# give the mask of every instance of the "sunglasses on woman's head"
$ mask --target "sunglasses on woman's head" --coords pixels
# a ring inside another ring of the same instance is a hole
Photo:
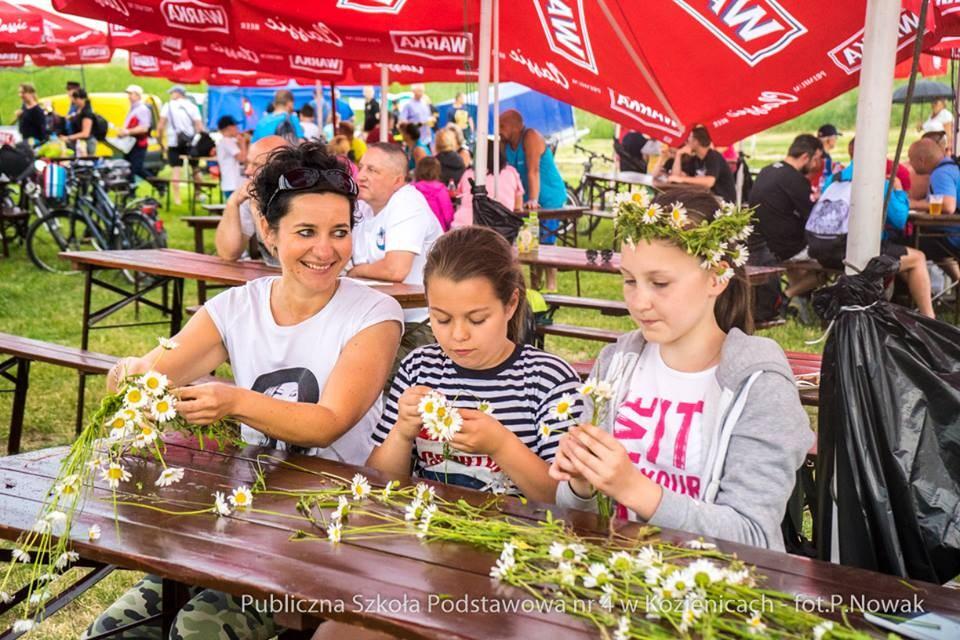
[[[357,184],[349,174],[340,169],[333,169],[319,170],[308,167],[300,167],[282,174],[278,180],[277,188],[268,201],[264,211],[268,210],[276,197],[283,192],[308,190],[318,185],[330,187],[330,191],[355,199],[359,193]]]

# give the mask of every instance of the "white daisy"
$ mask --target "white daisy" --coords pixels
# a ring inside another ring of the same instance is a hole
[[[8,593],[4,591],[0,591],[0,602],[6,604],[12,602],[14,598]]]
[[[438,417],[432,427],[428,427],[428,429],[435,440],[442,442],[449,442],[462,429],[462,417],[459,412],[454,408],[450,408],[442,417]]]
[[[652,224],[657,222],[664,214],[662,207],[658,204],[652,204],[647,206],[643,212],[641,218],[645,224]]]
[[[80,489],[80,478],[79,474],[70,474],[58,483],[55,488],[56,492],[64,496],[74,495],[78,493]]]
[[[728,254],[736,267],[741,267],[748,263],[749,255],[749,250],[745,245],[737,244],[729,250]]]
[[[719,582],[724,580],[726,573],[723,569],[707,559],[700,559],[693,562],[687,567],[686,571],[696,585],[703,587],[715,582]]]
[[[568,420],[571,416],[574,400],[569,394],[565,394],[558,400],[556,404],[551,410],[552,415],[558,420],[563,421]]]
[[[168,394],[158,398],[151,406],[151,414],[157,422],[162,423],[172,420],[176,416],[175,403],[174,397]]]
[[[438,409],[445,404],[445,399],[443,395],[436,391],[432,391],[423,397],[418,405],[418,411],[424,419],[430,418],[436,416]]]
[[[583,577],[583,582],[584,586],[590,588],[601,587],[611,579],[608,568],[602,563],[592,563],[588,569],[588,575]]]
[[[156,486],[165,487],[180,482],[184,475],[184,468],[174,468],[170,467],[163,470],[159,477],[155,482]]]
[[[101,530],[100,525],[94,524],[89,527],[88,532],[88,538],[90,542],[95,541],[100,539],[101,535]]]
[[[155,397],[159,397],[165,394],[169,380],[165,375],[155,371],[149,371],[140,378],[139,384],[147,393]]]
[[[398,481],[394,480],[387,483],[384,487],[381,493],[379,498],[381,502],[388,502],[391,496],[392,492],[395,487],[399,485]]]
[[[662,554],[651,546],[643,546],[637,553],[637,562],[641,568],[647,568],[658,565],[661,565],[663,561]]]
[[[612,399],[614,391],[612,385],[607,381],[600,381],[597,385],[594,394],[595,400],[603,400],[608,401]]]
[[[358,473],[353,476],[351,484],[351,492],[355,501],[360,501],[367,497],[371,491],[370,485],[367,479],[361,474]]]
[[[687,222],[688,218],[686,209],[682,203],[678,202],[673,202],[669,214],[669,220],[672,225],[677,228],[682,228]]]
[[[553,430],[551,426],[546,422],[541,422],[538,431],[539,435],[543,438],[547,438],[551,435]]]
[[[227,499],[222,492],[215,492],[213,495],[215,499],[214,507],[215,513],[219,516],[229,516],[232,511]]]
[[[418,525],[418,529],[417,536],[422,539],[429,533],[429,526],[437,510],[437,506],[434,504],[430,504],[423,509],[421,515]]]
[[[494,410],[492,404],[489,402],[484,400],[479,402],[477,406],[477,410],[490,416],[494,416]]]
[[[109,419],[105,425],[111,432],[110,438],[114,438],[114,432],[124,433],[132,424],[122,410],[116,413]],[[130,411],[135,411],[134,409],[130,409]]]
[[[594,392],[596,388],[597,384],[597,380],[593,378],[589,378],[578,388],[577,392],[584,396],[591,396]]]
[[[509,576],[516,563],[514,554],[516,547],[512,542],[505,543],[500,556],[495,565],[491,570],[490,575],[496,579],[501,580]]]
[[[626,615],[622,615],[619,619],[617,627],[614,632],[613,636],[613,640],[627,640],[630,636],[630,618]]]
[[[649,566],[644,572],[644,582],[648,585],[656,585],[660,582],[662,574],[662,568],[658,566]]]
[[[613,572],[623,575],[632,573],[636,569],[635,558],[625,551],[619,551],[612,554],[608,562],[609,566]]]
[[[180,345],[172,339],[161,336],[157,338],[159,346],[165,350],[172,350],[177,348]]]
[[[109,488],[114,489],[118,488],[120,482],[125,482],[129,480],[131,476],[129,472],[121,465],[117,463],[111,463],[108,468],[101,471],[102,479],[107,482]]]
[[[124,394],[124,402],[127,408],[138,408],[144,406],[148,401],[148,396],[143,390],[136,386],[130,386]]]
[[[730,267],[728,267],[717,273],[717,277],[720,282],[726,282],[732,279],[735,275],[734,270]]]
[[[333,521],[328,525],[327,529],[327,533],[329,541],[333,543],[338,543],[341,541],[342,531],[342,527],[340,521]]]
[[[142,414],[139,410],[130,407],[126,407],[118,411],[127,421],[135,426],[142,421]]]
[[[74,551],[68,551],[61,553],[54,567],[61,571],[69,565],[78,561],[80,557],[78,553]]]
[[[607,611],[612,611],[614,604],[613,600],[614,592],[614,585],[607,583],[601,588],[602,594],[599,600],[599,604]]]
[[[753,225],[746,225],[737,235],[737,240],[744,241],[748,239],[752,233],[753,233],[754,229]]]
[[[714,543],[708,542],[701,539],[695,539],[687,541],[686,546],[689,548],[697,550],[714,550],[718,547]]]
[[[586,548],[583,544],[573,543],[566,545],[560,542],[553,542],[549,549],[549,554],[552,559],[558,562],[582,562],[586,556]]]
[[[252,493],[248,487],[244,486],[241,486],[234,489],[228,499],[235,509],[247,509],[252,505],[253,497]]]
[[[737,585],[744,584],[751,585],[752,579],[748,570],[745,569],[733,571],[729,570],[726,572],[725,579],[729,584]]]
[[[559,563],[558,570],[560,573],[559,584],[566,586],[575,586],[577,575],[576,570],[573,564],[569,562],[564,561]]]
[[[411,522],[419,520],[424,505],[422,500],[418,497],[405,507],[405,520]]]
[[[762,621],[760,612],[756,611],[751,618],[747,619],[747,627],[748,631],[751,635],[764,634],[767,628],[766,624]]]
[[[685,570],[675,570],[663,580],[661,592],[662,596],[666,599],[674,599],[682,597],[694,586],[692,580]]]
[[[702,614],[704,608],[695,600],[686,599],[684,602],[681,614],[681,622],[678,628],[682,632],[686,632]]]
[[[427,503],[433,502],[436,496],[436,493],[434,488],[420,481],[415,487],[415,498]]]
[[[349,514],[350,508],[349,500],[344,496],[339,496],[337,508],[331,513],[330,520],[340,521],[344,521]]]
[[[33,629],[35,622],[30,619],[19,619],[14,622],[12,629],[13,633],[26,633]]]
[[[16,561],[26,564],[31,562],[31,557],[29,553],[23,550],[18,548],[14,548],[11,552],[11,558]]]
[[[149,444],[156,440],[158,436],[157,430],[149,424],[145,423],[140,426],[138,436],[145,444]]]
[[[814,640],[821,640],[829,635],[835,624],[831,621],[826,621],[814,627],[813,632]]]

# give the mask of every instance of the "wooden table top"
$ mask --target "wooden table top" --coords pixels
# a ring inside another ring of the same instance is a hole
[[[650,186],[654,186],[654,179],[652,175],[636,172],[621,171],[617,172],[593,172],[586,174],[586,178],[596,181],[615,182],[633,185]]]
[[[76,519],[72,544],[82,557],[151,573],[198,586],[257,597],[345,603],[345,611],[323,610],[322,617],[357,623],[406,638],[596,638],[597,630],[585,621],[554,611],[518,611],[509,615],[475,612],[450,614],[428,606],[431,597],[525,599],[525,591],[493,581],[488,575],[497,555],[455,543],[422,543],[412,536],[346,538],[336,547],[324,541],[290,541],[293,525],[289,519],[260,511],[218,519],[211,514],[177,517],[121,503],[117,508],[121,535],[116,533],[111,495],[100,482]],[[251,447],[238,451],[198,450],[194,441],[167,439],[166,463],[188,471],[182,482],[160,490],[152,504],[179,512],[213,505],[211,493],[253,483],[256,454],[270,453],[309,470],[305,471],[262,461],[269,489],[300,491],[328,486],[316,473],[330,473],[348,479],[359,469],[376,485],[395,477],[319,458],[287,454]],[[758,567],[768,588],[810,597],[873,598],[922,599],[924,610],[954,616],[960,615],[960,599],[954,591],[920,581],[908,581],[856,569],[717,540],[720,549]],[[0,536],[11,540],[32,527],[44,496],[56,475],[67,448],[55,448],[0,458]],[[595,515],[531,502],[525,505],[508,498],[501,505],[502,512],[531,521],[543,520],[547,509],[586,535],[600,531]],[[133,481],[152,488],[161,466],[152,459],[130,459],[128,465]],[[263,495],[256,497],[255,509],[295,515],[295,500]],[[461,498],[477,506],[489,495],[436,483],[437,494],[451,501]],[[358,608],[356,601],[406,602],[409,606]],[[664,529],[658,536],[673,543],[688,540],[693,536]],[[638,525],[617,521],[618,533],[636,538]],[[93,544],[85,538],[88,525],[99,524],[102,538]]]
[[[532,212],[537,212],[539,220],[562,219],[575,219],[585,214],[589,208],[581,206],[567,206],[553,209],[542,208],[534,209],[523,209],[521,216],[527,219]]]
[[[209,229],[213,229],[217,227],[222,218],[220,215],[210,215],[208,216],[188,216],[180,219],[192,228]]]
[[[201,205],[201,208],[208,212],[213,213],[217,213],[222,214],[225,209],[226,204],[215,204],[205,203]]]
[[[926,212],[916,211],[910,211],[908,217],[909,221],[921,226],[937,227],[942,226],[956,226],[960,227],[960,213],[950,214],[933,215]]]
[[[615,252],[609,262],[604,262],[598,253],[596,260],[592,262],[587,261],[586,249],[541,244],[536,253],[518,253],[515,247],[514,251],[521,264],[603,273],[620,274],[620,252]],[[747,265],[746,269],[747,277],[751,283],[762,283],[770,276],[785,272],[783,267],[764,267]]]
[[[70,260],[76,269],[123,269],[176,278],[181,278],[228,285],[242,285],[256,278],[279,275],[280,270],[258,261],[228,261],[215,256],[174,249],[145,249],[139,250],[83,251],[59,253],[61,257]],[[426,303],[423,286],[392,283],[381,285],[372,285],[375,289],[393,297],[405,308],[424,307]]]

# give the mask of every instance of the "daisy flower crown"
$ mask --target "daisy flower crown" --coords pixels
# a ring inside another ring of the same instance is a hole
[[[745,242],[753,230],[751,223],[753,210],[722,201],[712,220],[704,220],[697,224],[688,217],[686,208],[681,202],[674,202],[666,208],[661,204],[652,202],[646,191],[620,195],[615,213],[615,235],[630,247],[639,241],[667,240],[682,248],[689,254],[702,258],[701,268],[715,271],[721,280],[730,280],[734,275],[734,267],[743,267],[747,262],[749,255]],[[722,266],[721,262],[726,262],[728,266]]]

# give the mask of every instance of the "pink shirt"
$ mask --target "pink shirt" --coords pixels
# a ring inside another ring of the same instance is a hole
[[[520,177],[515,168],[508,165],[500,172],[498,179],[497,200],[511,211],[515,209],[517,196],[523,197],[524,192]],[[472,168],[466,170],[461,178],[458,188],[461,198],[461,203],[454,215],[452,227],[455,228],[473,225],[472,196],[470,192],[471,188],[468,180],[474,177],[474,172]],[[489,197],[493,197],[494,191],[494,177],[489,173],[486,177],[486,186]]]

